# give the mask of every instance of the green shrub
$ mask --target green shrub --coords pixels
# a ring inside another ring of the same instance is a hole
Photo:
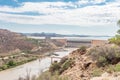
[[[115,71],[118,72],[120,71],[120,64],[116,64],[114,68]]]
[[[0,66],[0,71],[2,71],[3,70]]]
[[[79,48],[81,52],[86,52],[86,47],[84,46],[82,46]]]
[[[98,61],[97,65],[100,66],[105,66],[107,64],[107,60],[104,56],[100,56],[98,59]]]
[[[68,80],[68,78],[66,77],[60,77],[57,73],[53,75],[51,75],[51,73],[47,71],[45,72],[44,72],[36,79],[39,80]]]
[[[110,65],[106,67],[108,72],[119,72],[120,70],[120,64],[119,63],[115,65]]]
[[[53,73],[54,73],[59,70],[61,66],[60,65],[58,62],[54,62],[54,64],[53,62],[49,69],[50,72]]]
[[[60,63],[56,62],[54,63],[50,66],[49,71],[53,74],[57,72],[59,73],[57,74],[60,74],[66,70],[70,67],[72,67],[73,63],[74,63],[72,59],[64,58],[59,62]]]
[[[120,35],[116,35],[116,36],[110,39],[109,40],[110,43],[113,43],[120,46]]]
[[[92,75],[94,77],[96,77],[101,76],[101,75],[103,72],[101,68],[97,68],[93,70]]]
[[[61,65],[69,59],[67,57],[63,57],[60,61],[60,63]]]
[[[72,66],[73,62],[73,60],[71,59],[69,59],[65,61],[61,66],[61,68],[59,72],[60,74],[64,71],[68,69],[68,68]]]
[[[8,68],[8,64],[7,66],[6,64],[2,66],[1,69],[4,70]]]
[[[90,49],[90,52],[89,50],[87,54],[91,56],[91,58],[95,61],[97,61],[97,64],[99,67],[104,66],[110,64],[115,64],[119,62],[120,60],[120,47],[104,46],[101,46],[97,47],[92,47],[94,48]]]
[[[15,66],[16,64],[16,62],[12,60],[11,60],[6,64],[9,66]]]

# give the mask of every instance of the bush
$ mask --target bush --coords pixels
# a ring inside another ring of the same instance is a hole
[[[51,75],[51,73],[47,71],[45,72],[44,72],[39,76],[37,80],[68,80],[68,78],[66,77],[60,77],[57,73],[53,75]]]
[[[57,62],[54,63],[50,66],[49,71],[53,74],[57,72],[59,73],[57,74],[60,74],[66,70],[70,67],[72,67],[73,63],[74,63],[72,59],[69,59],[65,57],[65,58],[62,59],[59,63]]]
[[[101,68],[97,68],[93,70],[92,75],[94,77],[96,77],[101,76],[101,75],[103,72]]]
[[[6,64],[9,66],[15,66],[16,64],[17,63],[12,60],[11,60]]]
[[[110,39],[109,40],[110,43],[113,43],[120,46],[120,35],[116,35],[116,36]]]
[[[101,66],[105,66],[107,63],[108,65],[107,60],[104,56],[100,56],[98,59],[98,61],[97,65],[99,66],[103,65]]]
[[[101,46],[97,47],[93,47],[91,50],[90,48],[90,52],[89,50],[87,54],[91,56],[91,57],[94,61],[98,61],[97,62],[98,67],[104,66],[110,64],[117,64],[120,60],[120,47],[116,47],[106,46]]]
[[[80,49],[81,52],[86,52],[86,47],[85,46],[81,46]]]
[[[114,68],[115,71],[118,72],[120,71],[120,64],[116,64]]]
[[[63,57],[60,61],[61,66],[67,59],[68,61],[68,57]]]
[[[8,65],[4,65],[0,68],[3,70],[7,69],[8,67]]]
[[[119,63],[115,65],[110,65],[105,68],[107,68],[107,72],[111,72],[109,73],[114,72],[119,72],[120,70],[120,63]]]
[[[58,62],[55,62],[50,66],[49,71],[52,73],[54,73],[59,70],[61,66],[60,65]]]
[[[69,59],[65,61],[61,66],[61,68],[59,72],[60,74],[66,70],[70,67],[72,67],[73,62],[72,59]]]

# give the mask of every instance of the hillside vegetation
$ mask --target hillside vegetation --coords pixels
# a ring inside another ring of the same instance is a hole
[[[113,75],[118,72],[120,71],[120,47],[115,45],[108,44],[108,45],[95,46],[88,49],[85,49],[85,47],[81,47],[81,48],[74,51],[67,56],[63,58],[62,58],[60,62],[57,62],[53,63],[49,69],[49,71],[51,75],[51,76],[55,76],[56,74],[56,72],[59,76],[60,77],[67,77],[67,80],[95,80],[94,77],[96,77],[100,76],[105,73]],[[100,79],[98,80],[103,80],[104,79]],[[119,80],[120,78],[116,78]],[[53,79],[49,79],[47,80],[51,80]],[[117,77],[112,76],[115,78]],[[119,74],[118,76],[120,76]],[[99,79],[95,79],[97,80]]]
[[[1,29],[0,30],[0,54],[4,53],[8,53],[12,51],[19,50],[17,51],[22,50],[20,51],[25,50],[30,50],[34,48],[35,46],[35,45],[27,41],[26,42],[26,37],[18,33],[12,32],[7,30]]]

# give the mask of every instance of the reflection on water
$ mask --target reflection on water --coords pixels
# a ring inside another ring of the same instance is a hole
[[[98,37],[94,37],[90,36],[92,37],[64,37],[69,40],[70,39],[77,40],[81,39],[85,39],[98,40],[107,40],[111,38],[112,38],[112,36],[108,36]]]
[[[49,67],[51,63],[51,58],[49,57],[45,57],[47,58],[44,58],[40,60],[39,59],[25,64],[14,68],[3,71],[0,72],[0,80],[16,80],[20,77],[24,77],[28,74],[32,75],[30,76],[36,75],[36,76],[40,74],[41,71],[44,71],[49,68]],[[56,52],[54,53],[59,55],[56,57],[62,57],[69,54],[70,52],[74,50],[73,48],[69,49],[71,48],[67,49],[69,51],[64,51]]]

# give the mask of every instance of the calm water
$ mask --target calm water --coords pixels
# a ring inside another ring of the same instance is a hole
[[[76,39],[76,40],[81,39],[85,39],[98,40],[107,40],[111,38],[112,37],[64,37],[67,39]]]
[[[47,57],[45,58],[40,61],[39,60],[39,59],[32,62],[27,63],[23,65],[10,69],[3,71],[0,72],[0,80],[18,80],[19,77],[24,77],[28,74],[26,73],[30,73],[31,76],[36,75],[36,76],[40,74],[40,72],[45,70],[48,69],[49,65],[50,67],[51,62],[51,58],[49,57]],[[74,50],[76,49],[73,48],[69,49],[71,48],[65,50],[68,50],[66,51],[55,52],[56,54],[60,54],[59,55],[58,57],[62,57],[66,55],[67,55]]]
[[[111,38],[112,37],[51,37],[51,39],[64,39],[62,38],[67,39],[86,39],[99,40],[107,40]],[[29,36],[28,35],[29,38],[40,39],[45,39],[45,37],[37,37],[31,36],[33,37]]]

